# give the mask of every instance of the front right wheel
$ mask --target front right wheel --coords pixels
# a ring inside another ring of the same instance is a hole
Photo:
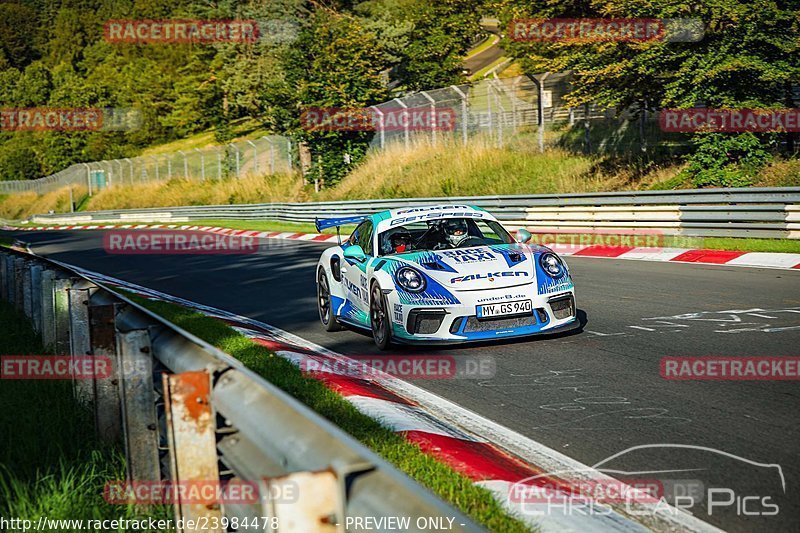
[[[380,350],[387,350],[391,343],[391,326],[389,318],[388,305],[385,296],[377,283],[373,283],[370,298],[370,318],[371,326],[374,342]]]

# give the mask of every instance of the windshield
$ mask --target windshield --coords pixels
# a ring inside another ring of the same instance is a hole
[[[514,242],[513,238],[498,222],[465,218],[450,218],[444,219],[412,223],[390,229],[380,234],[379,239],[380,255],[388,255],[418,251],[433,251],[486,245],[503,244],[510,244]]]

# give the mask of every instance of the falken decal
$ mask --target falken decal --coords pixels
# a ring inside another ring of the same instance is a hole
[[[528,273],[524,271],[499,271],[501,272],[496,272],[473,274],[451,278],[450,283],[458,283],[486,279],[493,282],[494,278],[505,277],[529,277]]]

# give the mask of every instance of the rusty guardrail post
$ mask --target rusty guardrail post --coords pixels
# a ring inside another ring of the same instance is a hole
[[[210,400],[211,378],[208,371],[204,370],[167,375],[163,374],[163,385],[172,482],[183,489],[182,485],[196,483],[202,486],[210,485],[216,488],[220,482],[217,462],[215,413],[213,413]],[[186,526],[178,531],[217,531],[221,533],[224,529],[200,528],[202,518],[209,518],[207,525],[218,523],[222,516],[221,502],[213,498],[207,501],[192,500],[188,502],[181,501],[178,497],[175,502],[176,523],[181,523],[180,519],[191,520],[198,527],[190,529]]]
[[[344,499],[345,489],[342,482],[331,469],[317,472],[298,472],[283,476],[262,479],[260,483],[260,491],[262,506],[266,515],[273,521],[269,527],[281,533],[333,533],[344,530]],[[287,496],[296,493],[296,499]]]

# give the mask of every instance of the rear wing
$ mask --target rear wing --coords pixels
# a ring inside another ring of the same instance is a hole
[[[336,227],[339,244],[341,244],[341,238],[339,233],[339,229],[341,225],[355,224],[361,222],[367,218],[366,214],[359,216],[355,216],[334,218],[322,219],[315,217],[315,226],[318,232],[331,227]]]
[[[315,226],[318,232],[331,227],[339,227],[343,225],[360,223],[368,217],[363,215],[361,216],[357,216],[323,219],[315,218]]]

